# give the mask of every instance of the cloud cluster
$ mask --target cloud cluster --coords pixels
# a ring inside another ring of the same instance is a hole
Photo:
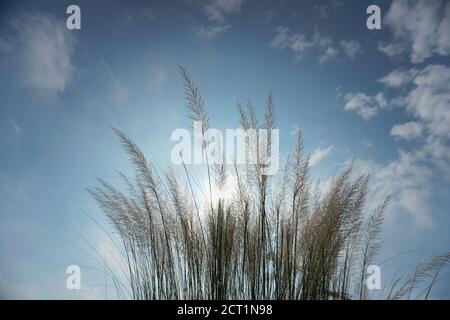
[[[424,130],[419,130],[419,126],[425,128],[429,134],[445,138],[450,140],[450,67],[443,65],[429,65],[421,69],[416,68],[404,69],[397,69],[377,81],[391,88],[402,88],[407,94],[401,94],[389,100],[385,98],[384,93],[380,92],[373,96],[361,92],[355,93],[350,92],[346,94],[338,93],[343,97],[345,110],[355,112],[366,120],[375,117],[381,110],[396,107],[404,108],[407,115],[413,117],[418,121],[417,124],[410,124],[402,126],[397,126],[393,131],[398,133],[407,131],[417,137]],[[408,138],[411,135],[403,135]],[[404,134],[400,134],[396,136],[401,136]]]
[[[446,139],[450,139],[450,67],[443,65],[429,65],[421,70],[414,68],[407,70],[395,70],[384,78],[380,79],[381,82],[390,87],[402,87],[409,86],[409,90],[405,96],[400,98],[408,115],[412,115],[427,131],[430,135]]]
[[[331,37],[322,35],[316,31],[313,36],[309,36],[301,32],[292,32],[289,28],[282,26],[278,26],[275,31],[275,36],[271,41],[270,46],[280,49],[288,49],[292,51],[297,59],[301,59],[305,55],[311,51],[318,53],[319,57],[319,61],[321,64],[326,63],[337,57],[341,51],[347,56],[354,60],[356,55],[362,52],[362,46],[357,40],[343,40],[336,44]]]
[[[344,99],[344,110],[355,112],[366,120],[374,117],[384,110],[394,108],[401,109],[409,120],[405,122],[394,124],[389,134],[397,140],[414,141],[414,146],[410,151],[399,150],[399,157],[385,165],[381,165],[368,161],[363,162],[371,173],[378,187],[394,196],[391,210],[409,213],[418,226],[429,226],[433,225],[432,214],[432,199],[437,174],[443,177],[449,176],[450,170],[450,67],[440,64],[433,64],[421,67],[398,68],[377,81],[394,93],[394,97],[386,100],[382,92],[372,96],[362,93],[337,94]],[[385,22],[392,30],[395,38],[393,43],[380,43],[378,49],[390,57],[409,54],[412,63],[421,63],[433,56],[450,56],[450,2],[443,0],[394,0],[385,18]]]
[[[384,45],[380,44],[379,49],[383,52],[392,57],[401,54],[405,51],[402,47],[406,46],[410,47],[411,59],[412,63],[420,63],[436,54],[446,56],[450,55],[450,2],[446,0],[394,0],[386,15],[385,20],[386,25],[392,29],[395,39],[395,44]]]
[[[395,207],[401,208],[412,215],[415,221],[422,226],[432,225],[430,203],[434,168],[441,170],[448,175],[450,171],[450,67],[443,65],[429,65],[423,68],[397,69],[377,81],[392,90],[398,90],[398,95],[390,100],[385,99],[382,91],[373,97],[362,93],[339,94],[344,98],[344,109],[348,111],[354,111],[366,120],[391,107],[397,107],[413,120],[396,124],[391,129],[390,133],[396,140],[415,141],[419,144],[411,151],[399,151],[399,158],[383,166],[371,164],[372,170],[379,186],[395,196]]]

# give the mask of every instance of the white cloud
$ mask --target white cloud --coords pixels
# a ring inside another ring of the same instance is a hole
[[[414,87],[409,93],[406,99],[407,105],[406,110],[422,122],[427,128],[431,135],[450,139],[450,67],[442,65],[429,65],[422,70],[413,80]]]
[[[291,34],[290,29],[282,26],[276,27],[276,34],[274,38],[270,44],[273,47],[281,49],[288,49],[292,50],[297,57],[301,57],[307,49],[314,45],[313,41],[307,39],[306,35],[299,33],[295,33]]]
[[[310,165],[313,166],[319,162],[321,160],[326,157],[330,155],[334,147],[331,145],[324,148],[320,147],[317,148],[311,153],[310,158]]]
[[[381,41],[378,45],[378,50],[382,52],[388,56],[392,58],[393,57],[399,56],[403,53],[404,53],[406,49],[401,43],[397,43],[383,44]]]
[[[443,65],[429,65],[422,69],[412,68],[408,70],[395,70],[378,81],[390,87],[397,88],[408,85],[406,94],[402,94],[388,101],[381,92],[374,96],[370,96],[362,92],[354,93],[351,92],[343,95],[344,103],[344,109],[347,111],[354,111],[364,119],[367,120],[374,117],[383,109],[388,109],[392,107],[403,108],[407,115],[415,118],[422,128],[420,132],[425,129],[430,135],[450,139],[450,67]],[[398,125],[392,130],[393,136],[407,138],[415,138],[419,131],[418,125],[410,125],[406,126]],[[338,96],[343,94],[338,93]]]
[[[409,122],[407,123],[394,125],[390,132],[393,137],[409,140],[416,139],[421,137],[423,132],[423,126],[421,123],[417,122]]]
[[[289,28],[282,26],[278,26],[275,30],[275,35],[270,44],[270,46],[280,49],[287,49],[292,51],[297,59],[301,59],[305,55],[313,51],[319,57],[319,61],[321,64],[329,62],[338,56],[342,50],[347,56],[353,59],[357,54],[361,52],[361,47],[360,43],[354,40],[342,40],[339,44],[335,44],[332,38],[326,35],[322,35],[316,31],[313,36],[309,36],[301,32],[292,32]]]
[[[65,26],[65,21],[55,19],[53,16],[36,12],[24,14],[10,21],[15,33],[14,40],[10,45],[14,48],[10,51],[20,69],[19,82],[25,87],[33,90],[51,98],[61,94],[67,87],[73,78],[75,70],[72,61],[72,57],[74,45],[74,39]]]
[[[439,167],[442,171],[447,173],[447,177],[449,180],[450,176],[448,174],[450,171],[450,149],[448,141],[440,137],[432,136],[428,136],[425,143],[422,148],[421,152],[423,157],[429,159]]]
[[[388,105],[388,103],[384,96],[384,94],[380,92],[374,96],[370,96],[364,93],[359,92],[355,93],[350,92],[343,96],[344,102],[344,111],[354,111],[365,120],[368,120],[374,117],[379,113],[380,109],[386,108]]]
[[[394,125],[391,131],[392,136],[409,140],[422,137],[424,133],[431,137],[436,137],[446,141],[450,139],[450,67],[443,65],[428,65],[422,69],[414,68],[407,70],[395,70],[377,81],[390,87],[407,89],[405,94],[403,89],[401,94],[394,98],[387,101],[382,93],[372,96],[362,93],[348,93],[343,96],[345,104],[345,111],[354,111],[366,120],[375,116],[383,109],[387,109],[391,107],[403,108],[406,115],[414,118],[414,121],[406,123]],[[338,95],[342,95],[339,91]]]
[[[399,158],[380,168],[375,175],[376,183],[380,183],[384,189],[390,193],[397,206],[402,207],[406,212],[410,214],[418,225],[426,227],[431,225],[431,217],[430,198],[432,173],[430,169],[421,163],[421,159],[414,153],[400,151]]]
[[[432,170],[425,165],[420,153],[400,151],[398,158],[384,165],[377,164],[371,161],[360,160],[357,167],[361,173],[369,173],[371,177],[371,183],[372,189],[377,191],[373,200],[375,205],[378,205],[388,194],[391,198],[387,213],[397,215],[402,213],[408,215],[415,226],[419,228],[428,228],[433,226],[433,220],[431,204],[432,186],[433,175]]]
[[[420,138],[412,151],[400,151],[397,159],[383,166],[372,164],[372,172],[378,187],[393,196],[392,212],[398,210],[410,214],[418,226],[433,226],[432,211],[432,200],[435,175],[444,172],[441,176],[446,177],[450,171],[450,67],[442,65],[429,65],[421,69],[415,67],[408,70],[395,70],[378,81],[391,88],[401,88],[398,96],[385,103],[388,107],[394,105],[404,111],[405,116],[412,117],[413,121],[393,125],[391,135],[395,138],[411,140]],[[370,115],[374,113],[380,112],[384,109],[379,103],[375,103],[376,99],[363,93],[344,95],[350,104],[348,108],[360,113],[366,112]]]
[[[414,78],[418,73],[418,70],[414,68],[407,70],[398,69],[391,72],[391,73],[384,77],[378,80],[378,82],[382,83],[390,87],[398,88],[410,83],[411,83]]]
[[[360,43],[358,41],[354,40],[342,40],[340,43],[341,46],[345,54],[351,58],[352,59],[354,59],[356,55],[362,52],[362,48]]]
[[[420,63],[435,54],[446,56],[450,54],[450,2],[446,0],[394,0],[386,15],[385,20],[386,24],[391,28],[395,36],[395,40],[410,47],[411,51],[411,61],[414,63]],[[386,53],[394,55],[399,54],[398,50],[394,50],[394,47],[384,47]]]
[[[337,49],[330,46],[328,46],[325,50],[324,54],[320,57],[319,62],[322,64],[329,62],[337,56],[339,52]]]

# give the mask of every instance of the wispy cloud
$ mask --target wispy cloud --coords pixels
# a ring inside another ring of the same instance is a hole
[[[329,62],[338,56],[341,51],[347,56],[353,59],[356,55],[362,51],[362,46],[357,40],[342,40],[337,45],[331,37],[323,35],[316,31],[312,37],[302,32],[293,32],[289,28],[282,26],[278,26],[275,31],[275,36],[271,41],[270,46],[280,49],[288,49],[292,51],[297,59],[300,59],[307,54],[311,52],[317,53],[319,57],[319,62],[322,64]]]
[[[405,52],[406,50],[406,48],[400,43],[393,43],[385,44],[382,42],[381,41],[378,45],[378,50],[382,52],[388,56],[392,58],[393,57],[399,56]]]
[[[18,145],[24,133],[24,131],[15,118],[7,118],[5,119],[0,119],[0,150],[5,147],[14,147]]]
[[[235,14],[240,12],[243,0],[210,0],[206,2],[204,8],[203,6],[203,11],[208,19],[211,21],[221,23],[225,22],[228,16]]]
[[[390,132],[393,137],[408,140],[416,139],[421,137],[422,135],[423,130],[423,126],[422,124],[418,122],[413,121],[411,122],[401,124],[397,124],[392,127],[391,132]]]
[[[311,153],[310,158],[310,165],[313,166],[326,157],[330,155],[334,147],[331,144],[330,146],[324,147],[319,147],[317,148]]]
[[[362,51],[362,47],[360,43],[358,41],[354,40],[342,40],[340,43],[341,46],[345,54],[352,59],[353,59],[357,56],[356,55],[361,53]]]
[[[301,33],[291,33],[291,31],[288,27],[278,26],[276,29],[276,34],[270,44],[273,47],[280,49],[288,49],[292,50],[295,55],[300,58],[308,49],[314,45],[313,41],[308,39],[306,35]]]
[[[15,135],[17,136],[21,136],[23,133],[23,129],[19,126],[14,118],[11,118],[10,121],[13,130]]]
[[[60,94],[66,89],[73,78],[75,70],[72,59],[72,56],[75,42],[73,37],[65,27],[65,22],[57,19],[50,15],[37,12],[25,13],[15,18],[10,22],[15,34],[13,39],[7,44],[12,48],[7,52],[12,55],[9,58],[14,61],[20,72],[16,75],[18,82],[23,86],[51,98],[55,97]]]
[[[324,64],[332,60],[338,55],[339,51],[338,49],[331,46],[327,46],[324,52],[319,59],[319,63]]]
[[[244,1],[242,0],[210,0],[206,1],[198,2],[201,7],[202,14],[205,16],[209,23],[203,23],[199,26],[195,27],[195,31],[197,35],[201,38],[208,40],[212,40],[216,38],[227,30],[232,26],[228,21],[230,17],[236,15],[241,12],[242,5]]]
[[[230,25],[208,25],[199,27],[195,28],[196,32],[196,33],[200,38],[208,40],[212,40],[216,38],[230,28]]]
[[[401,69],[397,69],[393,71],[387,75],[378,80],[378,82],[385,84],[387,86],[394,88],[398,88],[410,83],[411,83],[414,78],[418,73],[418,69],[412,68],[407,70]]]

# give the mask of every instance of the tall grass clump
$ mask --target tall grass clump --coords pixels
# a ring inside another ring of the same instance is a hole
[[[304,151],[300,131],[296,134],[296,141],[280,173],[275,177],[263,175],[264,159],[259,159],[255,165],[206,165],[208,204],[202,204],[195,186],[195,178],[188,166],[183,164],[183,176],[178,176],[171,171],[164,176],[146,159],[142,150],[122,131],[114,129],[135,169],[135,177],[120,174],[127,191],[123,191],[100,179],[99,186],[89,190],[109,220],[118,236],[124,257],[130,298],[140,299],[366,299],[371,297],[365,285],[367,267],[372,263],[381,246],[381,228],[389,199],[384,200],[373,212],[366,213],[365,201],[367,197],[369,177],[365,175],[354,177],[353,163],[334,179],[326,192],[319,192],[311,177],[309,157]],[[426,276],[431,276],[432,282],[423,296],[427,298],[439,271],[450,259],[450,254],[442,254],[418,265],[415,271],[394,281],[386,298],[393,299],[409,298],[417,283]],[[202,130],[206,131],[209,126],[207,107],[197,87],[186,70],[180,67],[189,119],[202,122]],[[238,105],[239,122],[243,129],[275,128],[274,100],[270,92],[266,102],[266,111],[262,121],[258,120],[252,104]],[[211,189],[223,190],[232,178],[233,197],[213,200]]]

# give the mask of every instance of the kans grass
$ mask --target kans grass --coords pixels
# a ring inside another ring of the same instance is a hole
[[[126,267],[126,283],[120,282],[117,276],[112,275],[119,297],[137,299],[368,299],[372,295],[366,286],[367,270],[382,245],[381,234],[385,211],[389,201],[385,200],[372,212],[366,213],[365,202],[368,190],[369,176],[354,177],[352,164],[341,174],[335,178],[326,192],[319,193],[312,182],[309,160],[303,149],[301,136],[298,130],[295,144],[278,177],[263,176],[264,160],[259,158],[255,165],[207,165],[208,205],[202,206],[193,187],[194,177],[187,165],[183,165],[184,173],[181,178],[171,172],[162,177],[152,164],[147,161],[141,149],[122,131],[114,129],[137,172],[134,177],[121,176],[128,191],[124,192],[100,179],[100,186],[88,190],[95,199],[112,225],[120,240],[120,251],[123,255]],[[386,299],[428,298],[441,270],[450,261],[450,253],[443,253],[418,264],[414,271],[394,279],[384,291]],[[210,127],[207,109],[198,88],[184,68],[180,67],[189,119],[202,122],[203,133]],[[250,102],[245,108],[237,105],[242,129],[271,129],[275,127],[274,103],[270,92],[262,124],[258,120]],[[212,188],[223,190],[231,177],[234,181],[231,199],[220,199],[213,201]],[[417,286],[426,279],[430,280],[416,298],[411,296]]]

